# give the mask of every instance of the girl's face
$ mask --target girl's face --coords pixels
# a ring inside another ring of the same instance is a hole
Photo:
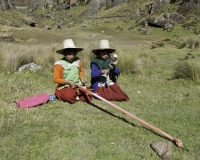
[[[64,54],[64,56],[68,62],[73,62],[77,53],[74,51],[68,51],[68,52]]]
[[[110,53],[109,53],[105,50],[103,51],[102,51],[99,55],[102,60],[105,60],[110,57]]]

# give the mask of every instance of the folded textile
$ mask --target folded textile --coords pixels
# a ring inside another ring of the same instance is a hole
[[[49,100],[50,94],[38,94],[38,95],[31,97],[25,97],[19,100],[13,101],[16,103],[17,107],[22,108],[27,108],[36,107],[36,106],[44,104],[48,102]]]
[[[53,101],[57,99],[56,95],[50,95],[49,98],[50,101]]]

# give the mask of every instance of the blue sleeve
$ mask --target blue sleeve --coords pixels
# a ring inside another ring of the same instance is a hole
[[[118,67],[116,66],[115,65],[114,72],[115,76],[116,76],[120,75],[120,71]]]
[[[101,75],[101,71],[96,64],[91,64],[91,77],[99,77]]]

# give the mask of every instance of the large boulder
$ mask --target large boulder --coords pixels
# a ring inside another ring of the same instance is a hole
[[[90,6],[88,10],[88,17],[91,17],[94,13],[98,12],[101,8],[107,5],[114,7],[120,4],[121,3],[127,3],[131,0],[90,0],[89,1],[92,1],[90,2]],[[87,0],[85,0],[85,3],[88,3],[88,1],[88,0]]]
[[[1,0],[0,3],[0,8],[4,10],[11,9],[15,9],[16,8],[15,5],[14,0]]]
[[[147,6],[148,10],[148,11],[150,14],[153,13],[153,12],[158,10],[166,5],[170,3],[170,0],[155,0],[155,2],[154,3],[150,3],[148,7]]]
[[[158,16],[151,16],[145,19],[145,21],[151,24],[158,25],[156,26],[164,27],[166,23],[172,23],[170,24],[177,23],[181,24],[184,23],[186,20],[187,19],[183,16],[177,13],[166,13],[162,14]]]
[[[141,17],[152,14],[154,12],[155,12],[166,5],[170,3],[170,0],[154,0],[156,1],[152,1],[145,3],[147,5],[140,7],[142,8],[138,8],[136,11],[136,16],[139,17],[143,16]]]
[[[159,16],[153,16],[146,19],[146,20],[148,23],[156,25],[162,27],[166,26],[168,23],[168,25],[170,24],[172,25],[173,23],[177,23],[181,24],[185,22],[186,20],[187,19],[183,16],[177,13],[164,13],[166,14],[162,14]]]
[[[127,2],[127,0],[113,0],[113,5],[112,3],[113,7],[114,7],[118,5],[123,2]]]
[[[186,18],[182,15],[178,13],[168,13],[170,14],[165,13],[164,16],[170,20],[175,23],[183,24],[186,20]]]
[[[92,16],[93,14],[97,12],[103,7],[107,4],[110,4],[111,2],[111,0],[92,0],[90,3],[89,9],[88,12],[88,17]]]
[[[91,2],[91,0],[85,0],[85,4],[87,4]]]
[[[166,13],[164,14],[163,14],[155,16],[151,16],[147,18],[146,19],[139,22],[138,25],[145,27],[146,25],[156,27],[163,28],[166,30],[171,31],[171,28],[172,30],[174,24],[177,23],[181,24],[185,22],[186,20],[187,19],[183,16],[177,13]]]
[[[35,27],[35,23],[36,24],[33,18],[29,17],[25,17],[27,18],[22,19],[23,22],[28,25],[32,27]]]
[[[79,6],[79,4],[78,0],[71,0],[70,3],[70,8],[74,6]]]
[[[200,1],[198,0],[183,0],[182,5],[181,4],[177,10],[177,12],[183,15],[186,15],[191,12],[197,9],[200,10]]]

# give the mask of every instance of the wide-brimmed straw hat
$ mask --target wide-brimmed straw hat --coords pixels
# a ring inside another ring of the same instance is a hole
[[[106,50],[110,53],[112,53],[116,51],[114,48],[110,48],[109,43],[109,41],[107,40],[100,40],[100,48],[93,49],[92,51],[95,55],[97,52],[97,51],[104,50]]]
[[[67,39],[63,41],[64,48],[56,51],[57,53],[62,54],[63,54],[65,50],[70,49],[74,49],[78,52],[79,52],[85,49],[77,47],[74,45],[74,43],[72,39]]]

